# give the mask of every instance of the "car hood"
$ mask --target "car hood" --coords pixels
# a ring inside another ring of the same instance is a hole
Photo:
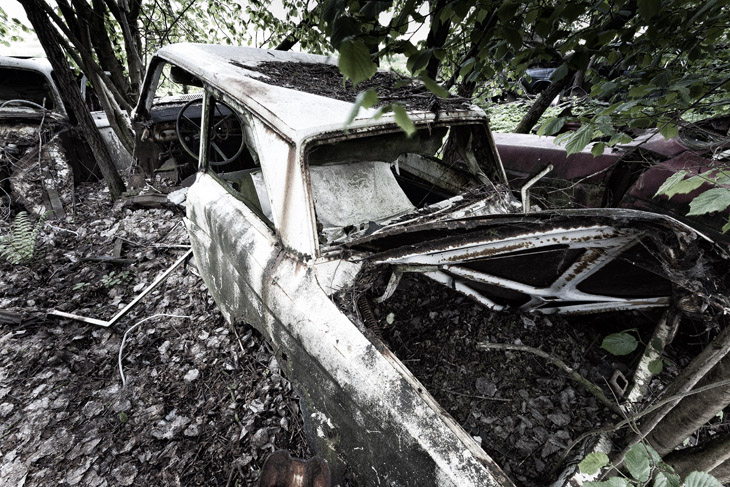
[[[670,217],[633,210],[599,210],[589,209],[460,218],[385,229],[371,235],[348,242],[346,248],[367,252],[366,262],[377,267],[386,267],[392,274],[387,287],[380,299],[388,299],[404,273],[421,273],[475,299],[491,309],[500,310],[508,307],[545,313],[580,313],[668,306],[677,289],[687,290],[726,285],[710,270],[727,267],[728,257],[726,252],[700,233]],[[703,252],[690,251],[703,246]],[[694,272],[700,267],[707,272]]]

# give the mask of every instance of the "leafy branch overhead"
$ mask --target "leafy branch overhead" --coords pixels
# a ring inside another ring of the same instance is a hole
[[[671,198],[681,195],[695,194],[689,205],[688,216],[709,214],[715,212],[721,212],[730,207],[730,172],[723,168],[703,171],[693,175],[684,169],[675,173],[664,181],[654,196],[664,196]],[[730,230],[730,220],[722,228],[723,233]]]
[[[676,135],[683,115],[704,113],[728,108],[728,82],[730,78],[730,41],[724,22],[728,14],[728,2],[633,0],[614,3],[582,1],[572,2],[459,2],[414,0],[398,2],[328,0],[322,9],[321,26],[339,55],[343,75],[358,83],[372,75],[380,61],[396,54],[406,56],[406,68],[415,76],[423,74],[462,95],[493,96],[509,91],[520,91],[526,68],[539,66],[557,68],[551,76],[552,84],[590,94],[603,104],[596,112],[579,117],[584,129],[569,137],[568,153],[580,151],[593,140],[600,139],[593,153],[601,153],[604,147],[627,141],[626,130],[657,127],[666,138]],[[520,132],[529,131],[547,106],[538,99],[529,113],[518,126]],[[556,134],[570,115],[562,115],[541,128],[542,135]],[[414,41],[416,31],[427,32],[426,39]]]

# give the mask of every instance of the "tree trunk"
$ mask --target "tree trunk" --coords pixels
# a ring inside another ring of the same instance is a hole
[[[670,397],[687,393],[696,386],[698,382],[712,371],[727,355],[730,348],[730,325],[723,323],[725,329],[689,363],[664,391],[664,397]],[[639,434],[629,443],[629,447],[642,439],[652,431],[671,411],[680,401],[676,400],[666,405],[643,419],[639,427]]]
[[[661,456],[665,456],[718,413],[730,404],[730,385],[725,385],[708,391],[683,398],[646,437],[647,440]],[[728,378],[730,374],[730,355],[726,355],[709,373],[697,383],[696,388],[703,387]]]
[[[19,0],[25,11],[53,68],[59,84],[58,88],[69,111],[75,118],[96,159],[113,198],[118,198],[125,189],[124,183],[114,165],[107,148],[81,96],[80,90],[64,54],[60,46],[61,42],[55,29],[44,12],[42,0]]]
[[[726,433],[717,435],[712,439],[699,446],[682,450],[672,452],[664,458],[665,462],[673,467],[678,474],[683,478],[693,471],[711,472],[725,463],[730,464],[730,433]]]
[[[561,79],[552,83],[542,92],[531,106],[528,111],[513,131],[516,133],[529,133],[539,120],[545,111],[550,105],[554,98],[558,96],[564,89],[568,87],[571,82],[574,73],[572,71]]]
[[[445,0],[437,0],[434,5],[433,1],[429,2],[432,12],[430,22],[430,29],[426,41],[426,48],[442,48],[448,37],[451,26],[451,21],[447,19],[444,23],[440,21],[439,14],[448,2]],[[426,70],[427,75],[432,79],[436,80],[441,61],[435,56],[430,57]]]
[[[730,483],[730,461],[725,461],[725,462],[711,471],[710,473],[714,476],[721,482],[725,485],[726,484]]]

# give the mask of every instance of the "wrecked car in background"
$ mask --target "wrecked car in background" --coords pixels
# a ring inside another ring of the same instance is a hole
[[[688,177],[711,170],[726,170],[730,162],[730,138],[730,117],[725,116],[685,125],[677,137],[667,140],[656,130],[649,130],[629,143],[605,149],[603,153],[594,158],[590,147],[569,156],[563,145],[555,144],[555,137],[529,134],[494,133],[496,145],[511,184],[520,186],[550,165],[552,169],[533,188],[533,193],[543,207],[558,208],[628,208],[666,214],[691,226],[725,245],[730,244],[730,235],[721,231],[730,218],[730,209],[710,214],[688,216],[690,202],[699,194],[716,186],[709,180],[689,193],[676,195],[669,199],[666,195],[654,196],[668,178],[681,171],[685,171]]]
[[[151,61],[133,119],[139,140],[138,157],[153,163],[198,159],[195,181],[188,190],[186,221],[198,269],[228,322],[252,324],[267,337],[301,397],[306,433],[315,451],[341,473],[343,460],[363,485],[513,486],[512,482],[480,446],[441,406],[386,345],[366,329],[358,303],[334,299],[348,290],[371,300],[388,300],[405,274],[419,274],[472,298],[491,310],[514,309],[544,313],[579,313],[664,307],[671,303],[692,253],[683,251],[691,245],[714,246],[708,239],[669,217],[630,210],[533,211],[523,187],[521,202],[511,193],[483,111],[460,99],[434,100],[422,87],[382,71],[374,77],[380,88],[405,105],[417,131],[410,139],[399,129],[391,113],[373,120],[375,109],[361,110],[349,127],[344,126],[357,91],[345,88],[333,58],[228,46],[186,44],[163,47]],[[363,277],[375,273],[388,285],[367,289]]]
[[[50,63],[44,58],[21,58],[0,56],[0,189],[7,195],[11,194],[30,211],[38,215],[50,210],[58,217],[63,216],[73,204],[73,183],[101,178],[101,174],[87,145],[80,134],[72,124],[57,87]],[[92,115],[119,168],[130,167],[131,155],[123,148],[111,129],[104,113],[97,110]],[[90,97],[92,91],[84,89]]]

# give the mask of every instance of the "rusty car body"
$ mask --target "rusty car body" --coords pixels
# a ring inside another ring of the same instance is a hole
[[[483,111],[462,100],[417,106],[414,101],[430,98],[419,86],[396,79],[412,95],[400,97],[417,129],[410,139],[399,129],[392,112],[373,119],[376,109],[361,109],[349,126],[345,127],[356,89],[343,99],[326,93],[325,84],[347,92],[340,77],[327,83],[337,72],[335,58],[238,47],[185,44],[163,47],[151,61],[134,118],[140,145],[154,163],[183,152],[198,160],[196,177],[187,195],[185,220],[199,270],[225,318],[232,323],[248,322],[264,334],[300,394],[307,436],[317,454],[329,460],[335,480],[344,460],[360,485],[512,486],[512,482],[466,431],[447,414],[401,361],[375,336],[366,331],[357,309],[336,305],[335,296],[358,285],[358,279],[367,272],[386,272],[389,283],[372,299],[388,299],[405,273],[420,273],[495,310],[511,308],[544,313],[573,313],[665,307],[672,299],[674,278],[664,271],[681,252],[665,251],[708,239],[671,218],[630,210],[536,211],[511,193]],[[183,84],[175,93],[167,83],[173,79]]]
[[[727,136],[730,125],[730,117],[719,117],[684,126],[677,137],[666,139],[656,130],[649,130],[628,143],[605,149],[603,153],[594,157],[589,147],[577,153],[568,155],[564,144],[556,143],[556,137],[529,134],[495,133],[494,138],[510,183],[516,185],[521,185],[548,166],[553,169],[532,189],[545,207],[609,208],[626,208],[666,214],[691,226],[725,245],[730,244],[730,236],[721,230],[730,218],[730,209],[705,215],[688,215],[691,201],[701,193],[717,186],[709,179],[691,193],[676,195],[669,199],[666,195],[655,196],[662,184],[671,176],[683,170],[690,176],[713,170],[726,170],[730,156],[727,150],[729,144]]]
[[[101,173],[88,146],[71,121],[58,89],[51,65],[46,58],[24,58],[0,56],[0,188],[7,194],[11,193],[30,211],[39,215],[51,210],[57,216],[62,216],[73,204],[73,185],[78,182],[101,178]],[[119,169],[131,166],[131,156],[122,145],[112,130],[103,111],[93,110],[92,115],[99,130]],[[40,159],[45,164],[37,164]]]

